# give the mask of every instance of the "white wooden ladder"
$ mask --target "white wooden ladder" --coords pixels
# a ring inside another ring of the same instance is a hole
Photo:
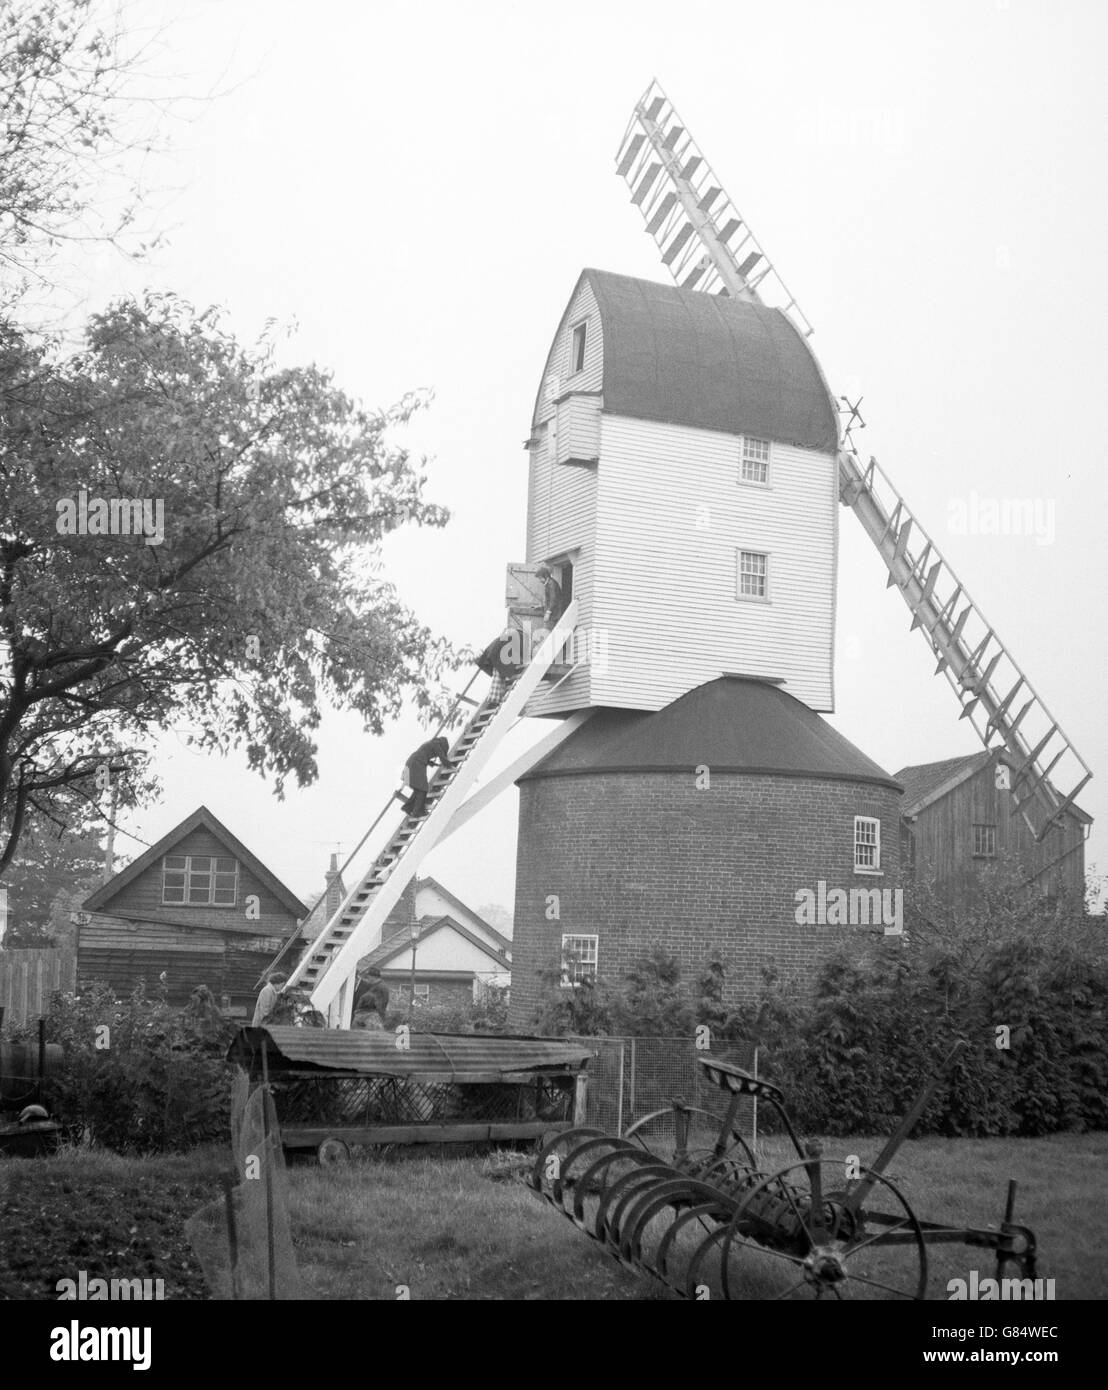
[[[573,629],[579,607],[574,600],[499,703],[484,702],[476,709],[449,751],[447,764],[439,768],[429,784],[426,817],[405,816],[379,856],[306,951],[290,976],[289,985],[309,988],[313,1007],[326,1015],[330,1027],[348,1027],[353,1003],[353,985],[357,963],[380,943],[383,924],[416,874],[420,864],[442,838],[494,750],[518,719]]]

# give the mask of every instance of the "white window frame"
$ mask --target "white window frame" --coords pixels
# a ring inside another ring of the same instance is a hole
[[[562,937],[562,973],[561,984],[562,988],[578,988],[586,978],[596,979],[598,960],[598,935],[583,933],[565,933]],[[591,943],[591,959],[589,944],[585,945],[585,956],[570,963],[567,959],[567,947],[570,942],[581,943]],[[578,967],[591,967],[591,973],[578,973]],[[570,976],[571,964],[574,974]]]
[[[853,820],[853,845],[854,873],[866,875],[883,875],[884,871],[881,866],[881,821],[879,817],[856,815]],[[873,850],[873,863],[860,862],[859,850]],[[873,840],[862,838],[860,833],[864,828],[874,827]]]
[[[972,857],[989,859],[997,857],[997,825],[993,823],[985,823],[973,822],[972,827],[973,844],[972,851]],[[987,846],[991,844],[991,848],[979,848],[979,831],[987,832],[984,838]]]
[[[588,339],[588,319],[583,319],[572,326],[570,333],[570,347],[569,376],[575,376],[584,371]],[[580,335],[580,350],[578,350],[578,335]],[[580,357],[580,365],[578,366],[578,357]]]
[[[771,484],[772,446],[769,440],[743,436],[740,455],[739,482],[744,485],[768,488]],[[748,465],[764,471],[764,476],[748,476]]]
[[[162,862],[162,905],[177,907],[234,907],[238,905],[239,863],[232,855],[176,855],[166,854]],[[230,900],[217,901],[215,894],[228,892],[227,879],[231,879],[230,891],[234,894]],[[215,866],[222,862],[231,864],[233,869],[219,869]],[[181,880],[170,885],[167,881],[170,875]],[[208,879],[206,890],[200,886],[203,879]],[[193,895],[204,891],[208,895],[203,898]],[[166,896],[171,891],[182,896]]]
[[[762,603],[770,603],[770,567],[771,556],[770,552],[743,547],[738,547],[736,551],[736,599],[743,602]],[[764,583],[764,594],[743,593],[743,556],[759,558],[764,561],[764,572],[762,576]]]
[[[427,983],[416,983],[413,988],[414,997],[418,999],[428,999],[430,994],[430,985]]]

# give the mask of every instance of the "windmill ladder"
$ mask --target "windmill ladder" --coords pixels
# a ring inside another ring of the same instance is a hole
[[[358,962],[380,943],[383,925],[424,860],[443,836],[497,746],[515,724],[573,630],[579,605],[573,600],[526,667],[498,703],[484,702],[476,709],[450,749],[447,764],[439,768],[429,784],[426,817],[416,819],[406,815],[370,869],[349,894],[315,940],[308,945],[288,984],[310,989],[312,1006],[326,1015],[330,1027],[349,1027],[353,1001],[353,983]]]

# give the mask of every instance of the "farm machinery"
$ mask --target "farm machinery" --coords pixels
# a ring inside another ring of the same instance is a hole
[[[994,1251],[998,1280],[1010,1265],[1022,1280],[1035,1278],[1035,1236],[1029,1228],[1013,1223],[1016,1183],[1009,1182],[1004,1217],[998,1227],[962,1227],[920,1220],[902,1190],[884,1171],[921,1116],[961,1045],[931,1078],[871,1164],[825,1157],[818,1144],[798,1138],[777,1087],[711,1055],[699,1059],[708,1079],[726,1094],[722,1118],[677,1099],[666,1109],[643,1118],[619,1137],[583,1127],[553,1135],[539,1150],[529,1184],[622,1263],[650,1275],[688,1299],[926,1298],[929,1245],[954,1242]],[[743,1100],[769,1104],[796,1156],[773,1171],[763,1171],[736,1124]]]

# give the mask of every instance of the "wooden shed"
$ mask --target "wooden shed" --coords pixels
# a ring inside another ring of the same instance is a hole
[[[78,927],[77,986],[104,980],[120,995],[130,992],[141,978],[152,993],[163,976],[170,1002],[184,1004],[195,987],[205,983],[229,1013],[243,1017],[253,1006],[259,977],[287,937],[307,915],[307,907],[203,805],[135,860],[84,900],[89,919]]]
[[[1015,770],[1010,758],[1000,749],[901,769],[895,777],[904,787],[902,802],[902,862],[907,876],[929,886],[938,896],[958,905],[969,905],[979,890],[984,871],[1044,897],[1067,895],[1080,902],[1085,888],[1084,847],[1092,817],[1073,804],[1040,842],[1035,840],[1021,815],[1015,812],[1011,792]]]

